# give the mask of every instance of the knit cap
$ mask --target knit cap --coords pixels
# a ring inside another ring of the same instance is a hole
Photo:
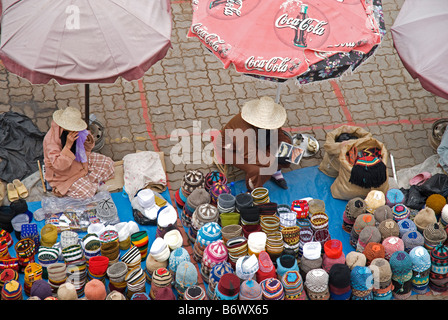
[[[1,291],[1,300],[23,300],[23,287],[19,281],[17,280],[8,280],[4,285]]]
[[[208,282],[209,277],[211,268],[216,265],[227,260],[228,258],[228,252],[226,246],[222,240],[217,240],[208,245],[204,251],[201,266],[201,273],[205,282]]]
[[[219,281],[222,276],[227,273],[234,273],[234,270],[229,262],[225,261],[224,261],[217,264],[211,268],[208,281],[208,285],[206,293],[208,298],[213,301],[215,294],[215,288]]]
[[[386,193],[386,203],[389,207],[393,207],[395,205],[404,203],[405,199],[404,193],[399,189],[393,188],[391,189],[389,189]]]
[[[299,271],[295,270],[291,270],[286,272],[281,278],[281,282],[283,286],[285,295],[285,300],[302,300],[306,299],[306,295],[303,289],[303,283],[302,278]]]
[[[429,283],[429,277],[431,270],[431,257],[428,251],[422,246],[418,246],[413,248],[410,252],[410,256],[413,263],[413,275],[411,280],[412,282],[412,291],[418,294],[424,294],[427,290]]]
[[[417,231],[417,228],[414,222],[410,219],[404,219],[398,222],[399,233],[399,237],[402,238],[405,233],[411,231]]]
[[[426,200],[425,205],[426,203],[426,207],[428,207],[434,210],[435,213],[438,217],[441,213],[443,208],[447,203],[447,200],[443,195],[435,193],[435,194],[430,195]]]
[[[442,208],[440,216],[440,222],[444,227],[448,226],[448,204]]]
[[[427,226],[431,224],[437,223],[437,219],[434,210],[428,207],[424,207],[426,208],[421,209],[416,215],[413,220],[419,232],[423,233]]]
[[[50,284],[46,281],[42,279],[33,282],[30,292],[30,296],[37,296],[40,300],[44,300],[46,298],[50,296],[52,296],[52,290]]]
[[[178,294],[179,299],[182,299],[187,288],[194,285],[197,285],[198,281],[198,273],[196,267],[191,262],[187,261],[182,261],[178,266],[176,272],[175,278],[175,282],[174,286]]]
[[[342,250],[342,244],[341,240],[333,239],[326,242],[325,241],[324,248],[324,253],[322,257],[322,268],[328,273],[333,265],[336,264],[345,264],[345,255]]]
[[[170,255],[168,262],[168,269],[174,274],[176,271],[177,267],[181,262],[186,261],[191,261],[190,255],[189,254],[187,250],[183,247],[180,247],[171,252]]]
[[[378,207],[373,213],[376,221],[378,224],[385,220],[389,219],[393,219],[393,213],[391,207],[388,206],[388,205],[385,205]]]
[[[427,250],[422,246],[416,246],[411,250],[409,254],[412,262],[412,268],[414,271],[421,272],[425,271],[431,267],[431,256]]]
[[[384,247],[381,243],[371,242],[367,244],[367,245],[363,252],[363,253],[366,257],[366,266],[369,266],[372,261],[377,258],[384,258],[385,256],[385,251]]]
[[[225,273],[220,279],[215,289],[215,296],[217,300],[237,300],[239,295],[240,287],[240,279],[233,273]]]
[[[152,300],[156,300],[159,291],[163,288],[167,288],[171,289],[171,286],[173,278],[172,273],[166,268],[158,268],[153,272],[151,286],[150,290],[149,295]]]
[[[354,267],[357,266],[366,266],[366,261],[367,263],[366,256],[362,253],[354,251],[350,251],[346,256],[346,263],[348,267],[353,270]]]
[[[227,184],[227,179],[225,175],[221,172],[217,170],[213,170],[206,174],[204,178],[204,189],[208,191],[209,191],[212,185],[217,182],[224,184]]]
[[[357,217],[361,214],[367,213],[366,203],[365,203],[364,199],[363,199],[359,197],[355,197],[357,198],[350,199],[347,203],[345,209],[343,213],[343,222],[342,226],[343,230],[349,233],[350,233],[353,227],[353,225]]]
[[[223,193],[218,196],[217,207],[219,213],[232,212],[234,212],[236,208],[236,203],[235,196],[230,193]]]
[[[351,270],[346,264],[337,263],[337,264],[332,265],[329,271],[329,284],[330,300],[349,300],[351,295],[351,284],[350,280]]]
[[[356,219],[353,228],[353,230],[358,236],[364,228],[368,226],[372,226],[375,227],[375,219],[373,215],[371,214],[360,214]]]
[[[153,300],[176,300],[176,297],[171,286],[167,286],[169,287],[163,287],[158,290]]]
[[[260,284],[262,290],[262,294],[263,300],[284,300],[285,292],[284,294],[284,289],[282,283],[279,279],[275,278],[268,278],[263,280]]]
[[[401,238],[404,244],[404,250],[409,253],[414,247],[420,246],[424,246],[424,238],[422,234],[418,231],[409,231],[405,233],[404,233],[402,237]]]
[[[210,187],[209,191],[211,199],[210,203],[216,206],[218,201],[219,195],[224,194],[231,194],[231,191],[229,187],[226,183],[220,182],[216,182]]]
[[[434,273],[446,275],[448,272],[448,247],[442,244],[440,244],[436,246],[430,251],[431,263],[431,272]]]
[[[249,234],[248,239],[248,249],[249,253],[253,253],[257,255],[262,251],[265,251],[266,247],[267,236],[266,233],[259,231],[261,232],[253,232]]]
[[[242,280],[247,280],[253,278],[256,273],[258,270],[259,266],[258,259],[256,255],[253,254],[249,256],[248,255],[238,258],[235,268],[235,274]]]
[[[372,272],[374,281],[373,284],[373,289],[378,290],[387,288],[391,284],[392,276],[392,270],[389,261],[383,258],[376,258],[370,263],[369,268]]]
[[[329,277],[328,273],[324,270],[320,268],[310,270],[305,277],[305,283],[304,283],[307,295],[310,300],[329,300],[330,296],[329,289]]]
[[[393,236],[386,238],[382,243],[382,244],[385,250],[385,260],[389,260],[392,254],[397,251],[404,251],[404,245],[403,240],[398,237],[394,236]]]
[[[187,287],[184,293],[184,300],[206,300],[206,294],[204,290],[201,286],[197,285],[193,285],[188,287]]]
[[[240,212],[242,208],[246,208],[254,206],[253,205],[253,199],[250,193],[241,193],[235,196],[235,205],[238,212]]]
[[[387,238],[391,236],[399,237],[400,233],[399,227],[397,222],[395,220],[391,219],[387,219],[378,224],[378,229],[380,232],[381,236],[381,240],[377,242],[383,241]]]
[[[401,250],[393,253],[390,258],[389,261],[391,267],[392,273],[392,279],[400,283],[403,283],[410,280],[412,276],[412,266],[413,268],[412,260],[407,252]]]
[[[323,200],[317,199],[310,199],[307,201],[308,203],[309,212],[310,216],[311,216],[316,213],[325,212],[325,203]]]
[[[447,238],[447,234],[445,230],[437,223],[432,223],[427,226],[423,232],[423,236],[425,240],[424,242],[424,246],[427,250],[431,251],[436,246],[445,242]]]
[[[382,235],[376,226],[367,226],[360,232],[357,243],[356,251],[361,252],[363,252],[367,244],[371,242],[379,243],[382,239]]]
[[[299,271],[299,268],[297,260],[295,256],[288,254],[284,254],[280,256],[279,256],[276,261],[277,269],[277,274],[278,278],[280,278],[288,271]]]
[[[248,279],[243,281],[240,286],[239,299],[240,300],[262,300],[263,296],[262,295],[262,289],[259,283],[256,281],[252,279]]]
[[[256,279],[258,283],[261,283],[264,279],[269,278],[276,277],[277,275],[276,270],[272,261],[269,255],[266,251],[261,251],[259,254],[258,258],[259,262],[259,267],[257,272],[256,273]]]
[[[355,266],[352,270],[350,277],[351,281],[352,293],[352,300],[372,300],[373,298],[372,292],[373,288],[373,275],[369,267]]]
[[[97,279],[93,279],[89,281],[85,284],[84,294],[87,299],[88,300],[105,300],[107,295],[105,284],[101,281]]]
[[[392,207],[393,217],[393,219],[398,222],[399,221],[404,219],[408,219],[410,216],[410,209],[406,206],[403,204],[397,204]]]
[[[378,190],[371,190],[367,195],[365,199],[365,201],[367,205],[367,211],[371,213],[372,213],[379,207],[386,204],[385,194],[382,191]]]
[[[203,173],[199,170],[188,170],[185,174],[181,182],[181,187],[185,193],[187,195],[191,194],[195,189],[204,187],[204,180],[205,178]]]

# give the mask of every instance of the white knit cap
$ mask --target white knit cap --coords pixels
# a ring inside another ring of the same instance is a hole
[[[319,293],[324,292],[328,289],[329,275],[324,269],[318,268],[317,269],[313,269],[311,270],[306,274],[305,285],[308,289],[314,292],[318,292]]]
[[[311,241],[306,243],[303,245],[303,257],[304,257],[309,260],[315,260],[321,257],[322,250],[322,246],[320,242],[315,241]]]

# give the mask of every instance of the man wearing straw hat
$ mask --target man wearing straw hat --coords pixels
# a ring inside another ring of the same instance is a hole
[[[44,139],[43,144],[45,171],[45,178],[52,188],[53,192],[56,196],[68,196],[74,198],[89,198],[95,195],[99,185],[114,176],[114,164],[112,159],[101,154],[91,152],[95,144],[93,136],[87,129],[87,124],[82,118],[81,113],[77,108],[69,107],[63,110],[58,110],[54,112],[50,130],[47,133]]]
[[[230,164],[246,172],[246,185],[249,191],[261,186],[270,179],[283,189],[287,189],[287,184],[280,169],[289,167],[289,163],[285,161],[285,158],[277,157],[275,155],[281,142],[291,143],[291,140],[280,127],[286,122],[286,110],[279,104],[275,103],[273,99],[269,97],[262,97],[262,98],[249,101],[244,104],[240,113],[234,116],[224,127],[221,131],[221,143],[222,149],[217,149],[222,152],[221,157],[225,164]]]

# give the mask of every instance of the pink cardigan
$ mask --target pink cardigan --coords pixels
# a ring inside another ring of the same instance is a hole
[[[88,173],[88,163],[82,163],[75,160],[75,155],[66,147],[62,148],[61,140],[60,137],[63,129],[57,125],[54,121],[52,121],[51,128],[44,137],[43,144],[45,171],[45,178],[52,188],[56,189],[61,195],[65,195],[74,182]],[[86,156],[88,158],[95,144],[93,136],[89,134],[85,143]]]

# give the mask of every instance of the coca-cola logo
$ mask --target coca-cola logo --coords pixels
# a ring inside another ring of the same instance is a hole
[[[283,43],[289,46],[297,48],[318,48],[327,40],[330,30],[330,26],[327,18],[324,13],[315,6],[301,1],[290,1],[285,2],[275,16],[274,25],[274,29],[277,36]]]
[[[245,61],[245,66],[246,70],[251,71],[256,71],[274,73],[286,73],[288,70],[290,64],[291,58],[283,57],[273,57],[269,59],[256,59],[253,55]]]
[[[258,6],[261,0],[253,0],[249,1],[245,0],[210,0],[207,10],[209,15],[219,19],[229,20],[236,19],[249,13]]]
[[[222,56],[226,56],[227,52],[230,49],[226,46],[225,42],[218,34],[209,32],[206,27],[203,26],[202,23],[197,23],[192,25],[190,29],[192,33],[196,35],[209,47],[214,51],[218,53]]]

